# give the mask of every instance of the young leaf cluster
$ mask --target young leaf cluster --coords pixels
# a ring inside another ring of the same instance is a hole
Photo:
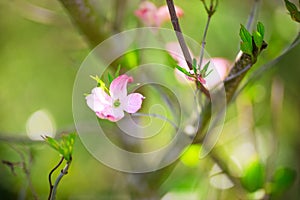
[[[243,53],[253,56],[253,51],[255,47],[260,50],[263,44],[264,38],[265,29],[263,24],[260,22],[258,22],[256,31],[253,31],[253,32],[252,36],[247,29],[242,25],[241,24],[240,32],[239,34],[241,39],[241,43],[240,47]]]
[[[72,158],[72,154],[76,133],[69,133],[71,134],[63,135],[59,140],[46,136],[45,135],[44,139],[49,145],[63,156],[65,160],[69,162]]]
[[[212,71],[213,70],[208,71],[208,66],[209,68],[210,61],[207,62],[203,68],[199,71],[198,69],[200,69],[199,64],[198,66],[197,61],[194,57],[192,65],[193,69],[193,72],[187,70],[178,65],[176,65],[176,68],[187,76],[193,78],[195,78],[195,80],[198,80],[198,77],[204,78],[208,76]]]

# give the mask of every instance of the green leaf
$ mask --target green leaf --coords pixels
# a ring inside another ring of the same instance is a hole
[[[43,139],[53,148],[63,156],[65,160],[70,161],[72,157],[72,153],[75,139],[76,135],[76,133],[69,133],[71,134],[63,135],[62,135],[61,139],[57,140],[53,138],[47,136]]]
[[[259,189],[263,187],[265,182],[265,168],[263,164],[260,161],[256,160],[254,161],[252,161],[245,169],[243,177],[241,178],[241,182],[244,188],[250,192],[254,192]]]
[[[210,66],[210,61],[208,61],[205,65],[201,71],[205,73],[207,71],[209,64]]]
[[[108,80],[110,85],[113,80],[113,78],[109,72],[108,75]]]
[[[252,43],[252,37],[251,35],[246,28],[242,25],[241,24],[240,32],[239,34],[242,41],[240,47],[240,48],[243,52],[247,54],[252,55],[253,48]]]
[[[203,76],[203,78],[205,78],[210,74],[212,74],[210,73],[214,70],[212,68],[210,71]]]
[[[252,51],[253,49],[251,44],[251,46],[247,43],[241,42],[240,47],[241,51],[244,53],[249,54],[247,55],[252,55]]]
[[[259,32],[255,31],[254,33],[253,31],[253,37],[255,44],[258,48],[259,49],[261,49],[263,42],[263,38],[261,34]]]
[[[187,70],[183,68],[178,65],[176,65],[176,68],[183,73],[188,76],[192,76],[191,75]]]
[[[263,24],[260,22],[259,21],[257,25],[257,29],[258,33],[262,36],[262,39],[264,39],[265,28]]]
[[[283,194],[285,192],[292,186],[296,179],[297,174],[295,170],[286,167],[282,167],[278,169],[277,169],[274,174],[271,185],[271,194],[274,196],[279,196]]]
[[[298,11],[296,6],[294,6],[296,5],[291,2],[287,0],[285,0],[285,4],[287,9],[290,13],[297,12]]]
[[[245,27],[241,24],[240,33],[241,40],[244,42],[252,43],[252,37],[251,35]]]
[[[54,139],[50,137],[46,136],[45,138],[44,136],[44,140],[54,149],[58,151],[59,151],[60,146],[58,142],[59,141],[57,141]]]
[[[295,21],[300,22],[300,13],[295,5],[296,4],[294,4],[287,0],[285,0],[285,3],[286,7],[290,14],[292,19]],[[299,3],[300,5],[300,2]]]
[[[121,65],[118,65],[118,67],[115,73],[115,77],[116,79],[119,75],[121,67]]]
[[[208,73],[207,71],[210,64],[210,61],[208,61],[200,72],[200,73],[204,79],[206,77],[214,70],[211,69]]]

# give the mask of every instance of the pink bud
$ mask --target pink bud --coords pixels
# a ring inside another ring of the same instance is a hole
[[[158,8],[151,2],[147,1],[143,1],[139,6],[138,10],[135,11],[135,15],[147,26],[159,27],[165,22],[170,20],[170,18],[169,11],[167,6],[162,6]],[[182,17],[183,15],[183,11],[180,7],[176,6],[175,7],[176,13],[178,17]]]

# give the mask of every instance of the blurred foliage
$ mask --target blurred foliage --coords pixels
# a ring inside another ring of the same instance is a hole
[[[0,58],[1,62],[0,71],[0,159],[16,162],[22,160],[14,148],[26,152],[27,146],[32,150],[31,177],[32,183],[40,199],[46,199],[49,191],[47,178],[49,171],[59,160],[58,154],[41,142],[13,142],[6,136],[27,138],[26,123],[30,115],[38,110],[45,109],[52,115],[53,123],[61,132],[73,129],[72,104],[72,89],[74,80],[81,63],[90,51],[88,44],[84,37],[73,24],[62,5],[58,1],[40,0],[0,1]],[[235,103],[228,107],[226,121],[222,134],[216,149],[221,149],[221,154],[236,178],[241,179],[244,186],[254,198],[259,199],[260,189],[276,198],[296,199],[300,196],[299,189],[299,173],[300,135],[300,95],[299,91],[300,81],[299,77],[300,71],[299,44],[275,66],[268,70],[241,94]],[[72,166],[61,184],[57,195],[59,199],[130,199],[128,192],[128,176],[103,165],[93,158],[78,139],[74,144]],[[215,164],[209,157],[199,161],[197,155],[199,146],[191,146],[185,153],[174,170],[160,188],[160,194],[175,194],[176,199],[193,199],[187,197],[192,193],[201,199],[238,199],[236,188],[221,189],[211,184],[210,172]],[[207,50],[212,57],[225,57],[233,62],[239,47],[239,32],[240,24],[245,24],[253,1],[229,0],[231,1],[220,1],[218,8],[212,20],[207,39]],[[277,55],[292,41],[298,30],[297,23],[291,20],[282,0],[267,0],[262,2],[259,19],[265,26],[265,39],[269,45],[268,50],[263,52],[253,70]],[[180,21],[184,33],[200,42],[206,17],[205,10],[199,0],[179,0],[175,3],[184,9],[185,15]],[[32,199],[26,177],[19,168],[14,176],[8,167],[0,164],[0,196],[6,199]],[[140,54],[147,52],[155,59],[174,64],[167,55],[161,58],[161,52],[155,54],[148,50],[144,52],[129,52],[120,59],[125,65],[123,70],[135,67],[140,61]],[[128,0],[122,23],[122,31],[141,26],[133,13],[138,6],[139,0]],[[112,1],[99,0],[99,4],[96,8],[103,18],[103,30],[107,32],[112,25],[109,20],[114,18]],[[161,136],[153,140],[163,143],[167,140]],[[148,150],[154,149],[148,141],[144,148]],[[157,93],[152,101],[161,101]],[[164,28],[171,28],[171,23],[165,23]],[[156,5],[162,5],[163,1],[155,0]],[[248,162],[255,156],[254,162]]]

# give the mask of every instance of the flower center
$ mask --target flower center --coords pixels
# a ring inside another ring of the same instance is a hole
[[[119,107],[121,104],[118,98],[116,101],[115,100],[113,104],[115,108]]]

